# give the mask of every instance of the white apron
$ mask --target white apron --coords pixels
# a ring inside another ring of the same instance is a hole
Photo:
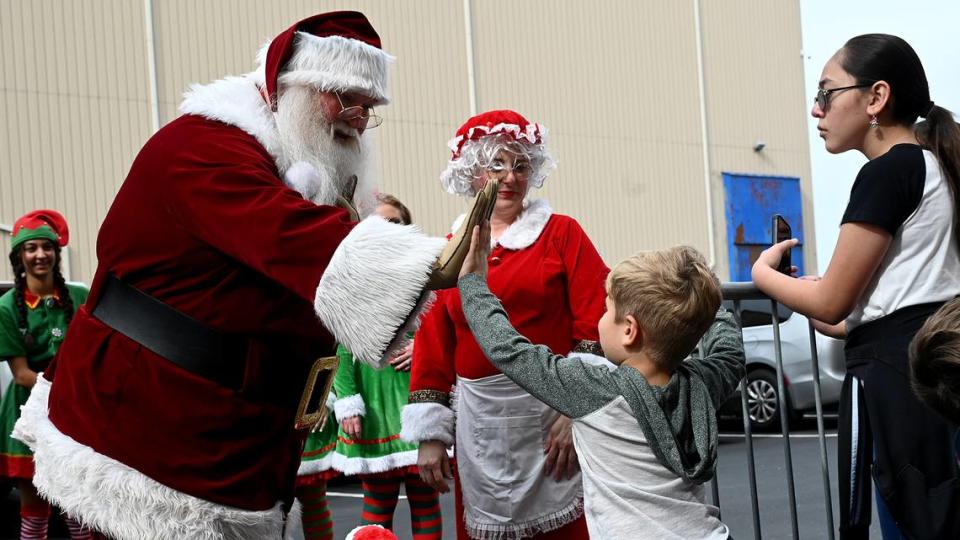
[[[503,375],[499,374],[475,380],[459,378],[456,393],[456,456],[467,532],[472,538],[497,540],[518,538],[556,529],[578,518],[583,512],[581,477],[579,471],[569,480],[556,481],[544,474],[544,445],[549,429],[560,414],[532,396]]]

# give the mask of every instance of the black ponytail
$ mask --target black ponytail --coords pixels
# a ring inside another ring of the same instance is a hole
[[[61,247],[54,243],[54,249],[56,256],[56,261],[54,267],[54,284],[60,298],[61,305],[64,311],[65,321],[65,326],[69,326],[75,311],[75,307],[71,295],[61,271]]]
[[[913,126],[919,143],[935,155],[940,165],[942,174],[949,187],[954,205],[954,234],[960,247],[960,129],[951,112],[934,104],[930,97],[929,86],[921,61],[912,47],[904,40],[896,36],[885,34],[867,34],[851,38],[841,50],[840,61],[842,68],[854,77],[858,84],[868,84],[884,80],[891,88],[891,97],[888,106],[893,121],[906,126]],[[915,125],[917,119],[922,117],[927,120]]]
[[[33,335],[29,333],[27,325],[27,315],[24,294],[26,290],[26,273],[22,260],[23,244],[10,252],[9,258],[14,274],[14,298],[18,316],[18,329],[22,337],[26,349],[34,344],[35,339]]]
[[[924,122],[917,124],[916,129],[917,138],[921,145],[931,151],[936,157],[940,165],[942,174],[949,186],[954,203],[954,233],[960,247],[960,128],[949,110],[933,105]]]

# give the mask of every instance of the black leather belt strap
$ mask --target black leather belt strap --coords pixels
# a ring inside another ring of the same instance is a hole
[[[92,310],[92,315],[108,326],[160,356],[195,374],[227,387],[239,389],[243,381],[246,347],[246,340],[221,334],[188,316],[124,282],[111,274],[106,277],[97,305]]]

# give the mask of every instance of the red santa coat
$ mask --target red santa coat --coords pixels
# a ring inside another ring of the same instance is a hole
[[[18,431],[36,452],[38,489],[62,508],[94,528],[118,538],[179,537],[277,537],[283,520],[279,501],[290,500],[305,433],[293,430],[295,412],[311,361],[335,351],[331,328],[339,341],[382,353],[418,300],[425,280],[444,242],[372,217],[357,226],[341,208],[314,205],[283,184],[275,163],[275,128],[251,77],[229,79],[196,89],[181,109],[190,112],[161,129],[139,153],[98,234],[99,263],[88,303],[76,316],[55,363],[41,381],[37,398]],[[102,323],[92,315],[108,272],[220,333],[248,340],[240,390],[224,387],[166,360]]]

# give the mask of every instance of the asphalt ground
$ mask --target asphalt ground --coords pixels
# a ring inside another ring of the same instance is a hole
[[[794,477],[794,486],[799,537],[803,539],[828,539],[828,534],[820,455],[815,423],[811,420],[805,420],[794,428],[790,438]],[[756,468],[758,502],[762,537],[772,539],[788,539],[792,534],[790,503],[784,456],[783,437],[779,434],[755,434],[753,444]],[[743,434],[738,432],[735,426],[725,422],[720,439],[718,481],[722,518],[737,540],[755,538],[751,507],[746,444]],[[333,482],[328,489],[328,503],[334,518],[335,538],[341,539],[359,523],[362,506],[362,494],[358,483],[343,480]],[[0,539],[17,539],[19,523],[17,494],[14,489],[0,499]],[[828,420],[827,451],[835,527],[839,517],[837,508],[836,423]],[[395,513],[394,530],[400,539],[411,539],[409,507],[402,494]],[[454,539],[454,502],[452,493],[440,496],[444,520],[444,539]],[[51,528],[51,538],[66,538],[66,528],[56,520]],[[881,538],[879,528],[874,517],[871,538]],[[707,497],[711,501],[711,491],[708,486]]]

